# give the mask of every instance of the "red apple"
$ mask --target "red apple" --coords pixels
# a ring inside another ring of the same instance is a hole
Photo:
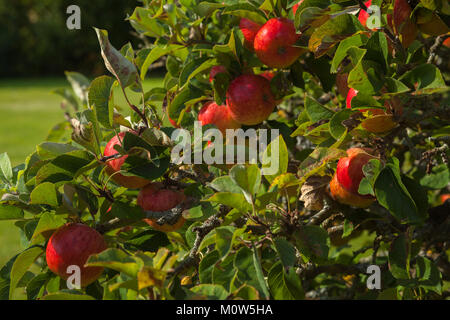
[[[241,124],[250,125],[258,124],[267,119],[275,108],[276,104],[275,99],[272,93],[270,83],[266,78],[258,75],[241,75],[230,83],[229,87],[226,94],[226,103],[229,109],[232,118],[237,122]]]
[[[369,195],[361,195],[358,191],[360,182],[364,176],[362,169],[369,160],[377,158],[368,153],[369,150],[360,148],[352,148],[347,150],[348,157],[341,158],[338,163],[336,172],[330,184],[330,191],[334,199],[342,203],[358,207],[367,207],[376,199]]]
[[[108,160],[106,163],[106,174],[112,175],[112,179],[118,184],[130,189],[136,189],[141,188],[149,183],[150,181],[140,177],[134,176],[125,176],[116,172],[119,172],[126,159],[129,156],[125,155],[116,159]],[[104,156],[106,157],[114,155],[118,153],[114,148],[115,145],[122,145],[122,141],[126,133],[121,131],[119,134],[114,136],[107,144],[104,151]]]
[[[244,44],[249,50],[253,51],[254,49],[254,40],[257,33],[260,30],[261,26],[260,24],[256,23],[251,20],[245,18],[241,18],[240,21],[239,26],[241,31],[242,31],[244,38]]]
[[[81,223],[69,223],[60,228],[51,236],[46,249],[46,259],[49,269],[59,276],[64,280],[68,279],[71,274],[67,274],[67,268],[72,265],[78,266],[81,271],[81,286],[85,287],[99,278],[103,271],[103,267],[84,267],[89,257],[94,254],[97,254],[107,249],[106,243],[102,235],[95,230]]]
[[[226,133],[226,129],[237,129],[242,126],[234,120],[231,116],[228,107],[225,105],[220,106],[213,102],[206,102],[203,106],[198,115],[198,120],[201,122],[202,126],[209,124],[213,124],[224,134]]]
[[[212,82],[216,76],[217,74],[222,73],[227,73],[227,69],[223,66],[219,65],[221,66],[216,66],[212,67],[210,71],[209,82]]]
[[[285,18],[273,18],[266,22],[256,35],[254,42],[255,53],[262,62],[268,66],[274,68],[284,68],[288,67],[295,62],[304,51],[303,49],[293,46],[297,41],[299,37],[292,21]]]

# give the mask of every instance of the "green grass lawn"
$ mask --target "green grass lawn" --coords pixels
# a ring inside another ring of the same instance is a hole
[[[64,121],[64,113],[60,106],[62,99],[59,95],[52,93],[54,89],[70,87],[64,78],[46,78],[44,79],[0,79],[0,153],[7,152],[14,166],[24,162],[27,156],[33,152],[37,144],[43,142],[52,126],[59,122]],[[19,230],[9,221],[0,221],[0,268],[16,253],[20,250],[20,243]],[[126,110],[128,107],[120,89],[116,88],[114,94],[116,104]],[[157,86],[162,86],[162,80],[159,76],[144,82],[144,89],[148,90]],[[133,103],[138,104],[138,96],[132,92],[127,91]]]

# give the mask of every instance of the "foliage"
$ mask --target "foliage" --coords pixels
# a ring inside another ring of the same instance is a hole
[[[375,30],[365,29],[354,15],[359,7],[351,2],[323,0],[303,0],[294,17],[291,8],[297,1],[144,1],[129,18],[131,25],[142,35],[156,39],[149,48],[135,50],[129,43],[118,49],[110,42],[107,30],[95,29],[109,74],[90,81],[78,73],[66,73],[74,91],[63,93],[70,108],[65,126],[55,127],[49,136],[20,166],[12,167],[6,153],[0,154],[0,220],[14,220],[27,246],[0,270],[0,298],[14,298],[16,288],[25,288],[29,299],[300,299],[306,298],[383,299],[443,299],[448,295],[449,275],[449,201],[441,205],[439,196],[448,192],[450,177],[448,163],[449,119],[448,60],[441,59],[450,50],[440,45],[446,36],[420,36],[406,49],[386,22],[386,16],[393,11],[393,1],[385,1],[382,10],[382,26]],[[256,163],[229,166],[170,163],[170,153],[175,144],[171,137],[173,129],[162,125],[166,115],[191,132],[203,101],[224,102],[229,79],[245,73],[268,70],[244,44],[238,21],[244,17],[262,23],[278,15],[291,18],[301,36],[296,45],[308,50],[289,68],[277,70],[270,84],[282,101],[267,121],[252,129],[277,128],[282,135],[273,138],[266,150],[261,150],[263,160],[279,148],[279,166],[276,174],[264,175]],[[102,233],[110,248],[89,258],[87,266],[106,267],[102,277],[84,289],[68,290],[64,282],[48,270],[43,254],[51,233],[68,221],[81,221]],[[120,172],[125,176],[139,176],[185,192],[186,200],[174,209],[163,213],[164,220],[182,215],[187,221],[181,229],[165,233],[153,229],[141,221],[145,217],[154,217],[154,213],[142,210],[136,202],[138,190],[124,188],[114,182],[105,171],[109,159],[103,153],[106,143],[121,130],[129,129],[138,134],[125,133],[122,146],[115,146],[119,155],[128,155]],[[377,201],[367,208],[358,209],[335,202],[328,192],[328,183],[336,168],[337,161],[352,146],[369,147],[378,158],[364,165],[359,194],[376,196]],[[385,110],[392,99],[399,99],[402,112],[394,112],[395,127],[381,133],[369,132],[363,124],[372,117],[366,107]],[[133,115],[124,118],[111,93],[114,86],[131,89],[143,96],[138,106],[130,103]],[[145,91],[141,83],[151,66],[165,56],[167,73],[160,87]],[[348,86],[359,91],[349,110],[336,87],[336,73],[348,73]],[[416,2],[414,8],[430,11],[446,20],[450,11],[443,1]],[[370,290],[366,285],[368,265],[379,265],[382,273],[382,290]],[[216,65],[225,66],[229,74],[219,76],[209,83],[209,70]],[[60,138],[68,132],[72,134],[70,142],[61,142]],[[34,263],[40,268],[37,272],[29,269]]]

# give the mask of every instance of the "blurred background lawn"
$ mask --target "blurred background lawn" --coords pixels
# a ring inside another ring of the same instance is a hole
[[[132,14],[135,7],[141,4],[138,0],[124,0],[112,2],[108,0],[0,0],[0,65],[0,153],[7,152],[14,166],[23,163],[26,157],[35,150],[35,146],[44,141],[50,129],[59,122],[64,121],[64,114],[60,106],[62,97],[51,92],[56,89],[70,87],[64,76],[64,71],[78,71],[91,79],[104,74],[111,75],[106,71],[100,52],[97,37],[92,27],[96,27],[108,30],[111,43],[118,48],[130,42],[135,50],[145,46],[136,35],[126,17]],[[0,221],[0,269],[14,255],[21,251],[19,228],[14,226],[14,221]],[[68,30],[66,26],[67,7],[73,4],[79,5],[81,12],[81,30]],[[150,74],[144,84],[146,90],[162,84],[161,73],[157,69],[155,74]],[[128,108],[119,89],[115,89],[115,102],[125,110]],[[131,99],[137,102],[137,96],[130,92]]]
[[[49,131],[55,124],[64,120],[63,110],[59,107],[63,98],[51,91],[60,88],[71,88],[65,78],[33,78],[31,79],[0,79],[0,153],[7,152],[14,166],[24,162],[27,156],[35,151],[36,145],[44,141]],[[0,268],[15,254],[20,251],[20,242],[19,229],[15,227],[13,221],[0,221]],[[145,91],[162,84],[162,79],[158,73],[145,80],[144,85]],[[120,88],[115,88],[114,96],[116,104],[126,110],[127,106]],[[139,96],[133,92],[127,90],[127,94],[131,100],[137,103]]]

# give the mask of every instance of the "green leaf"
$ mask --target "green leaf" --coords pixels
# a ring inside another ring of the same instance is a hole
[[[113,47],[109,41],[108,36],[108,32],[105,30],[94,28],[97,34],[101,49],[102,56],[104,60],[106,68],[114,75],[119,82],[122,87],[124,88],[135,82],[138,75],[138,72],[134,64],[122,55],[118,50]]]
[[[211,2],[203,1],[199,3],[198,4],[198,5],[194,7],[194,11],[201,17],[207,17],[213,13],[216,10],[225,6],[225,4],[223,3],[217,3]]]
[[[45,142],[40,144],[36,147],[36,149],[37,153],[41,160],[49,160],[54,158],[58,156],[72,151],[79,150],[79,148],[77,148],[69,144],[65,144],[52,142]]]
[[[98,254],[90,256],[85,266],[92,266],[109,268],[117,271],[122,272],[132,277],[137,277],[140,267],[135,259],[118,249],[110,248]]]
[[[354,34],[358,31],[363,31],[364,29],[357,19],[357,18],[349,14],[341,14],[330,20],[314,30],[314,31],[310,38],[308,46],[310,51],[314,53],[315,57],[317,58],[323,55],[331,48],[337,44],[337,43]]]
[[[1,179],[2,175],[7,181],[12,182],[13,177],[13,173],[11,163],[8,155],[6,152],[0,154],[0,173],[2,174],[0,177]]]
[[[23,210],[17,207],[0,204],[0,221],[3,220],[14,220],[21,219],[25,216]]]
[[[138,206],[133,206],[128,203],[127,203],[120,201],[116,201],[111,205],[111,209],[108,213],[113,217],[116,217],[121,219],[130,220],[139,220],[145,218],[145,215],[142,209]]]
[[[44,253],[43,248],[41,247],[32,247],[22,252],[17,258],[16,258],[12,267],[10,276],[11,278],[10,285],[9,298],[10,300],[14,298],[14,292],[19,282],[26,272],[37,258]]]
[[[141,73],[140,75],[142,80],[144,80],[148,71],[149,67],[156,61],[160,58],[166,55],[174,52],[184,48],[182,45],[171,45],[167,46],[156,46],[152,48],[150,52],[148,52],[147,56],[146,56],[141,68]]]
[[[83,74],[76,72],[67,72],[66,70],[65,74],[67,79],[71,85],[73,90],[78,98],[79,98],[83,105],[87,105],[87,93],[90,81]]]
[[[130,250],[139,250],[151,252],[157,252],[161,248],[170,245],[170,242],[166,233],[153,230],[145,230],[145,231],[135,234],[131,238],[127,239],[124,245],[125,249]]]
[[[55,292],[57,293],[52,293],[42,297],[41,300],[95,300],[95,298],[91,296],[83,294],[79,294],[63,292]]]
[[[238,4],[229,6],[225,8],[222,12],[222,14],[228,14],[236,16],[240,18],[246,18],[256,23],[263,25],[267,20],[264,16],[264,12],[263,12],[256,7],[248,3],[240,3]]]
[[[85,151],[81,150],[76,150],[59,156],[54,159],[49,163],[40,168],[36,176],[36,183],[39,184],[45,182],[57,183],[64,181],[71,181],[76,175],[78,171],[89,164],[93,160],[93,156],[89,153]]]
[[[38,204],[42,205],[43,204],[53,206],[55,207],[59,205],[57,191],[55,185],[49,182],[45,182],[45,183],[40,184],[32,191],[30,196],[32,205],[33,204]]]
[[[210,252],[200,261],[199,268],[199,278],[201,283],[211,283],[212,281],[212,273],[215,265],[220,259],[220,254],[218,250],[214,250]]]
[[[341,123],[345,120],[349,119],[351,114],[355,112],[354,111],[350,109],[344,109],[334,114],[329,123],[330,132],[333,137],[337,140],[346,132],[346,127]]]
[[[28,300],[35,300],[40,297],[43,293],[45,288],[44,287],[47,282],[51,277],[51,275],[47,272],[48,273],[43,273],[39,274],[32,279],[27,285],[26,290]]]
[[[228,176],[221,176],[214,179],[208,186],[219,192],[241,193],[241,189],[240,188],[234,181],[231,177],[227,175]]]
[[[106,76],[102,76],[93,80],[89,89],[89,105],[94,111],[95,116],[100,124],[101,124],[106,128],[112,128],[113,123],[114,107],[113,94],[111,90],[115,81],[113,78]]]
[[[419,224],[423,221],[424,217],[423,213],[419,212],[417,207],[413,199],[401,179],[398,159],[393,158],[380,173],[377,178],[374,185],[376,197],[379,203],[384,207],[389,210],[394,217],[403,222],[413,224]]]
[[[326,230],[318,226],[312,225],[306,225],[295,231],[294,236],[296,241],[296,245],[301,254],[309,260],[320,262],[326,261],[328,258],[330,243],[330,239],[328,234]]]
[[[260,257],[259,256],[257,250],[255,246],[254,245],[252,249],[253,257],[253,263],[255,268],[256,274],[256,278],[258,282],[262,295],[263,298],[269,299],[270,294],[269,293],[268,286],[265,279],[263,271],[261,265]]]
[[[415,88],[415,94],[429,94],[448,90],[448,87],[447,87],[440,71],[435,65],[429,64],[423,64],[416,67],[412,70],[407,72],[398,79],[411,87],[411,88]]]
[[[304,104],[305,104],[305,108],[307,113],[312,122],[317,122],[321,120],[327,120],[331,118],[334,114],[335,113],[331,110],[323,106],[314,99],[309,96],[306,96]]]
[[[277,252],[284,267],[285,268],[293,267],[297,261],[296,252],[295,248],[290,242],[283,238],[277,238],[274,240],[274,244]]]
[[[262,157],[262,172],[266,179],[271,183],[278,176],[287,172],[289,157],[288,149],[284,139],[281,134],[272,141],[264,151]]]
[[[270,291],[272,295],[275,300],[299,300],[304,298],[304,293],[302,288],[300,279],[293,268],[291,268],[286,272],[283,268],[282,262],[277,262],[270,270],[268,276],[268,280]]]
[[[54,231],[66,223],[66,219],[61,216],[53,214],[48,212],[44,212],[41,216],[31,238],[31,243],[36,244],[43,241],[44,239],[48,239]]]
[[[241,247],[237,253],[234,260],[234,267],[238,270],[237,277],[241,282],[248,284],[255,287],[260,293],[264,297],[268,297],[268,293],[267,288],[264,282],[264,278],[261,282],[261,272],[260,267],[259,260],[254,257],[254,251],[246,247]]]
[[[241,188],[248,203],[252,203],[254,195],[258,192],[261,184],[261,174],[260,170],[257,165],[235,165],[230,171],[230,176],[233,181]]]
[[[416,267],[417,265],[416,273],[416,277],[419,281],[419,286],[428,290],[431,290],[439,294],[442,294],[442,275],[437,267],[434,262],[427,258],[420,256],[416,256]]]
[[[132,15],[128,19],[133,28],[140,33],[153,38],[158,38],[166,34],[166,29],[168,32],[168,26],[163,25],[162,22],[155,18],[153,18],[154,14],[153,14],[152,10],[145,8],[140,7],[136,7]]]
[[[185,67],[184,67],[180,75],[179,80],[179,87],[181,88],[193,78],[200,73],[210,69],[210,68],[214,66],[218,63],[216,59],[212,59],[201,58],[190,61]]]
[[[409,270],[409,245],[405,236],[402,234],[393,241],[389,253],[389,269],[393,276],[397,279],[410,279]]]
[[[210,284],[201,284],[189,289],[193,292],[206,297],[211,300],[224,300],[228,297],[228,293],[223,286]]]
[[[220,255],[221,260],[226,256],[227,256],[231,249],[236,238],[243,234],[245,228],[241,228],[237,229],[235,227],[227,226],[223,226],[215,229],[216,231],[216,248]]]
[[[341,41],[333,57],[333,58],[330,71],[333,73],[336,73],[340,64],[348,54],[348,50],[353,47],[359,48],[360,47],[366,43],[368,39],[366,35],[364,34],[357,34]]]
[[[432,169],[431,173],[429,174],[424,175],[420,180],[420,185],[427,188],[434,189],[442,189],[446,187],[450,182],[450,171],[447,165],[445,164],[440,164],[442,165],[434,166]]]

